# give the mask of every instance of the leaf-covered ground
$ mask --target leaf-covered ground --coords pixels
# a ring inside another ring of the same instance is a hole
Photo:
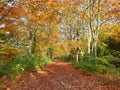
[[[73,66],[65,62],[61,61],[55,61],[55,62],[45,67],[44,70],[35,72],[26,73],[21,76],[21,77],[11,84],[11,86],[7,85],[8,81],[4,81],[6,84],[2,84],[0,87],[1,88],[0,90],[3,88],[7,88],[4,90],[120,90],[120,83],[105,83],[101,80],[95,77],[96,76],[91,76],[85,73],[84,73]]]

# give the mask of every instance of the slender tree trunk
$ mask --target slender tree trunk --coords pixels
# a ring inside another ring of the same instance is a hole
[[[100,4],[101,0],[98,0],[97,13],[97,21],[96,19],[97,23],[96,27],[97,27],[95,30],[94,36],[95,35],[93,38],[94,38],[94,55],[96,59],[97,57],[97,43],[99,31],[99,27],[100,17]]]
[[[80,49],[76,50],[76,62],[79,62],[79,50]]]
[[[53,58],[53,49],[51,48],[49,48],[49,57],[52,58]]]
[[[90,37],[89,35],[88,42],[88,53],[90,56],[91,52],[91,33],[89,33]]]
[[[94,55],[95,53],[95,58],[97,58],[97,42],[96,40],[94,44],[95,46],[95,50]]]
[[[92,40],[91,50],[91,54],[94,55],[94,43],[93,45],[94,42]]]
[[[32,40],[30,38],[29,42],[29,46],[28,51],[30,53],[32,53],[32,47],[31,49],[32,45]]]
[[[93,41],[93,55],[96,59],[97,58],[97,39]]]
[[[93,1],[89,0],[90,9],[89,14],[89,27],[88,34],[89,32],[88,43],[88,54],[91,55],[91,48],[92,36],[92,10],[91,6],[92,2]]]
[[[31,50],[34,55],[35,51],[34,52],[36,45],[36,31],[35,29],[33,36],[32,43],[32,48],[31,46],[32,50]]]
[[[79,55],[77,53],[76,58],[76,62],[79,62]]]

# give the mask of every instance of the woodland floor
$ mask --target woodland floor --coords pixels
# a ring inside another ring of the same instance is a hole
[[[96,78],[98,77],[92,76],[83,72],[79,70],[73,66],[65,62],[57,60],[53,63],[49,65],[47,65],[44,69],[44,70],[37,71],[28,73],[24,73],[20,78],[14,81],[12,85],[8,85],[8,84],[10,80],[6,81],[6,79],[0,86],[0,90],[120,90],[120,83],[104,83],[103,80]]]

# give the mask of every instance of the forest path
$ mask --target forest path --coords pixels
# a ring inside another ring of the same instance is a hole
[[[96,77],[88,75],[79,70],[70,64],[66,63],[67,62],[56,60],[58,61],[53,62],[52,64],[48,65],[43,69],[45,70],[35,72],[27,73],[25,73],[22,77],[17,80],[10,90],[120,90],[120,87],[119,87],[114,84],[107,84],[103,83],[103,81],[97,79]]]

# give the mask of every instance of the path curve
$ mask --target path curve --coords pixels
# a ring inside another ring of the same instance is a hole
[[[25,74],[15,82],[15,84],[13,85],[11,90],[120,90],[120,86],[108,84],[103,83],[103,81],[97,79],[96,77],[85,74],[81,71],[77,69],[73,66],[65,62],[57,60],[53,63],[45,67],[44,70],[35,72],[27,73]]]

